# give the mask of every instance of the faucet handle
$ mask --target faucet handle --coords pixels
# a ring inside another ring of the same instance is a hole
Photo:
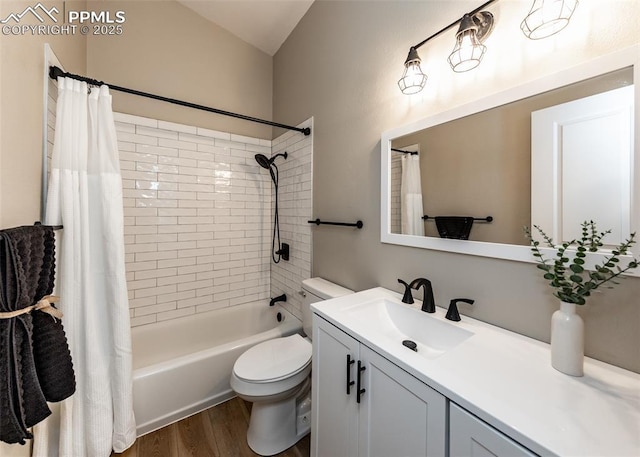
[[[457,322],[461,320],[457,307],[457,302],[463,302],[469,304],[473,304],[474,300],[470,299],[462,298],[451,299],[448,310],[445,317],[449,320]]]
[[[401,279],[398,278],[398,283],[402,283],[405,287],[404,294],[402,300],[403,303],[409,304],[413,304],[414,302],[411,291],[411,286]]]

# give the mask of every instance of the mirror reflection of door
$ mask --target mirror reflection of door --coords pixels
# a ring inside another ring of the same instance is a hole
[[[567,241],[580,237],[580,223],[586,220],[594,220],[601,231],[611,229],[612,233],[604,239],[607,244],[616,245],[628,238],[631,230],[630,210],[631,196],[633,141],[633,86],[624,87],[533,112],[531,117],[532,139],[532,181],[531,206],[532,224],[541,226],[556,242]]]

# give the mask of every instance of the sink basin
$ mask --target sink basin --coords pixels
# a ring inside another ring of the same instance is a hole
[[[343,310],[346,315],[366,325],[368,332],[374,333],[377,338],[391,339],[393,344],[401,346],[404,340],[410,340],[416,343],[418,355],[428,358],[435,358],[457,346],[473,335],[474,333],[456,326],[415,308],[383,298],[377,300],[356,304]]]

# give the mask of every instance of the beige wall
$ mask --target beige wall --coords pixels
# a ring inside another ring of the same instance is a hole
[[[43,80],[44,66],[44,44],[49,43],[70,71],[83,73],[86,67],[86,49],[84,37],[60,36],[36,36],[24,35],[14,36],[0,34],[0,228],[31,223],[40,219],[40,207],[42,147]],[[4,19],[11,13],[19,13],[27,7],[36,3],[29,1],[11,1],[1,0],[0,5],[0,18]],[[4,457],[22,457],[30,455],[31,442],[24,446],[0,444],[0,455]],[[67,1],[67,8],[84,9],[85,2]],[[48,8],[55,6],[62,12],[62,1],[45,2]],[[24,18],[22,24],[37,24],[32,18]]]
[[[640,2],[633,1],[581,2],[569,28],[548,40],[530,41],[523,36],[518,26],[532,3],[528,0],[499,1],[490,7],[497,20],[496,28],[486,43],[488,50],[482,65],[470,73],[454,74],[445,60],[453,47],[453,31],[444,34],[419,49],[429,80],[423,93],[413,96],[402,95],[396,85],[409,47],[478,5],[475,1],[382,2],[376,1],[341,2],[317,0],[274,58],[274,117],[288,123],[314,115],[314,217],[345,221],[363,219],[363,230],[328,227],[314,228],[313,273],[358,290],[380,285],[399,291],[396,278],[410,280],[421,275],[432,280],[439,306],[458,296],[476,299],[474,307],[462,307],[462,313],[547,342],[551,314],[559,305],[532,264],[380,244],[380,136],[383,131],[428,116],[616,50],[640,42],[637,19],[640,15]],[[640,279],[629,278],[614,290],[606,290],[580,311],[586,321],[586,354],[640,372],[640,358],[636,349],[640,346]]]
[[[0,227],[28,224],[40,219],[40,208],[42,143],[43,82],[44,60],[44,44],[49,43],[69,71],[84,73],[86,66],[86,51],[85,40],[83,36],[22,35],[16,36],[0,34]],[[34,3],[29,1],[11,1],[1,0],[0,5],[0,15],[3,19],[13,12],[18,13]],[[66,1],[67,8],[83,9],[85,2]],[[62,12],[63,1],[45,2],[48,8],[55,6]],[[20,24],[40,24],[34,19],[25,17]]]
[[[123,26],[124,33],[119,36],[87,36],[87,75],[116,85],[264,119],[272,119],[272,57],[245,42],[174,1],[129,1],[97,2],[96,8],[126,12],[126,20]],[[271,138],[271,127],[113,91],[113,106],[115,111],[261,138]]]

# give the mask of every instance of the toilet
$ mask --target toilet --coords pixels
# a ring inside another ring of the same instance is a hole
[[[242,354],[234,364],[230,382],[232,388],[240,398],[253,403],[247,437],[248,446],[259,455],[268,456],[276,454],[292,446],[310,431],[311,392],[312,318],[311,303],[342,296],[354,292],[350,290],[320,278],[312,278],[302,281],[302,308],[304,337],[298,334],[274,339],[257,344]]]

